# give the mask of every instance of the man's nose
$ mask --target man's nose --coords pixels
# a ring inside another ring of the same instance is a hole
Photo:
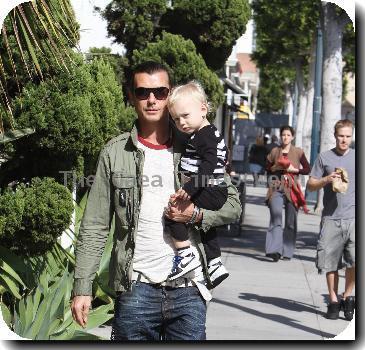
[[[153,92],[150,92],[148,99],[149,104],[150,103],[154,103],[156,101],[155,94],[154,96]]]

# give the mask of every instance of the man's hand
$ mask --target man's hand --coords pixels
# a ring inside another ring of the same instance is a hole
[[[336,172],[333,172],[327,176],[323,178],[324,183],[327,184],[334,182],[335,179],[337,178],[341,178],[341,175],[340,174]]]
[[[180,189],[176,191],[176,193],[170,196],[170,202],[172,202],[172,203],[176,201],[176,199],[189,200],[190,200],[191,197],[190,196],[184,189],[180,188]]]
[[[307,189],[310,191],[316,191],[324,187],[328,184],[332,183],[335,179],[341,177],[341,175],[336,172],[333,172],[327,176],[323,177],[319,179],[316,179],[312,177],[310,177],[307,183]]]
[[[171,200],[170,203],[169,207],[165,209],[165,214],[168,218],[177,222],[180,222],[185,223],[189,221],[193,213],[194,208],[194,204],[190,201],[177,198],[171,203]]]
[[[92,296],[75,296],[72,301],[71,305],[71,309],[73,318],[78,324],[84,328],[86,327],[88,316],[89,311],[91,307]]]

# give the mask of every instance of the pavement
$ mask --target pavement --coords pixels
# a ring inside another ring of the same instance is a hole
[[[219,230],[219,237],[222,253],[222,259],[231,276],[212,291],[213,299],[207,304],[207,340],[312,340],[323,340],[336,339],[351,340],[355,339],[355,320],[350,322],[344,319],[342,311],[338,320],[329,320],[325,318],[327,298],[327,289],[324,275],[319,275],[315,266],[316,240],[319,230],[320,216],[313,213],[313,208],[308,215],[300,211],[298,218],[298,233],[295,255],[290,261],[280,260],[275,263],[270,259],[265,257],[264,249],[266,232],[269,222],[269,211],[264,202],[266,191],[265,185],[254,187],[247,185],[245,220],[240,232],[235,225]],[[90,331],[107,339],[110,337],[110,325],[105,325]],[[344,270],[340,270],[339,293],[344,291]]]
[[[315,266],[316,244],[320,221],[320,215],[314,214],[312,206],[309,215],[299,211],[297,243],[294,257],[290,261],[280,260],[275,263],[264,255],[266,231],[269,224],[269,210],[264,203],[266,188],[247,186],[246,211],[243,228],[240,233],[232,227],[227,231],[222,231],[219,236],[224,264],[230,273],[229,278],[213,290],[213,299],[208,303],[207,320],[207,339],[212,340],[317,340],[332,339],[338,335],[340,339],[354,339],[355,320],[350,322],[344,319],[342,311],[338,320],[329,320],[325,318],[327,298],[325,275],[319,275]],[[344,291],[344,270],[340,270],[339,293]]]

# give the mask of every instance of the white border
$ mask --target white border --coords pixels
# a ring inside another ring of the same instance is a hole
[[[327,2],[333,2],[346,11],[353,23],[355,29],[355,1],[357,6],[363,6],[359,0],[332,0]],[[2,24],[7,15],[11,10],[13,8],[21,3],[27,2],[31,0],[1,0],[0,15],[0,34],[1,32]],[[3,320],[2,315],[0,315],[0,338],[4,340],[17,339],[15,340],[23,339],[9,329]],[[353,320],[345,330],[340,334],[333,339],[340,340],[355,340],[355,320]],[[0,344],[0,349],[5,349],[5,342],[1,341]],[[79,0],[84,1],[86,0]]]

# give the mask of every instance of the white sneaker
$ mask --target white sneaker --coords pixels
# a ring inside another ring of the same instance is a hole
[[[183,256],[178,255],[173,258],[173,267],[171,272],[168,277],[168,280],[172,281],[182,276],[195,269],[201,265],[199,258],[192,252],[190,254]]]
[[[217,286],[230,275],[229,274],[228,272],[221,261],[219,257],[215,259],[211,260],[208,265],[208,271],[210,278],[212,286],[211,289],[215,288]]]

